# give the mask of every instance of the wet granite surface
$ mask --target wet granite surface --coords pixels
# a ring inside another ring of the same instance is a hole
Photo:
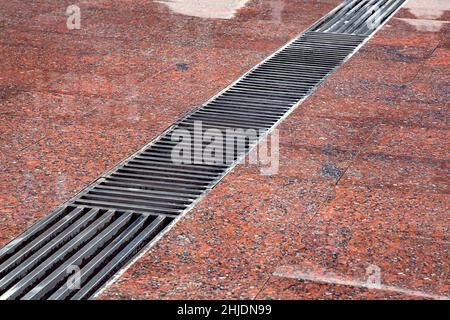
[[[439,1],[427,2],[434,10],[432,14],[423,9],[423,1],[413,0],[278,127],[280,134],[280,167],[277,175],[263,176],[255,165],[240,164],[151,249],[100,295],[100,299],[211,299],[234,298],[279,299],[376,299],[441,298],[449,295],[448,271],[449,267],[448,136],[449,8],[438,9]],[[82,26],[80,30],[66,30],[64,11],[70,1],[3,1],[0,42],[0,119],[1,133],[0,244],[5,244],[43,216],[86,186],[103,172],[144,145],[182,115],[217,92],[337,5],[338,1],[267,0],[248,2],[229,19],[196,17],[173,11],[165,4],[146,1],[129,1],[112,5],[110,1],[81,2]],[[374,265],[380,268],[381,288],[366,287],[367,268]]]

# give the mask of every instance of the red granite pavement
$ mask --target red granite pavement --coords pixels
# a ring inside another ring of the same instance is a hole
[[[391,21],[280,125],[280,171],[274,176],[262,176],[256,166],[240,165],[221,181],[204,199],[133,265],[98,297],[102,299],[211,299],[234,298],[279,299],[395,299],[449,297],[448,111],[450,62],[448,37],[450,8],[442,6],[442,1],[411,0]],[[82,25],[81,30],[66,30],[64,11],[70,1],[2,1],[0,45],[0,103],[1,131],[0,244],[4,244],[94,180],[103,172],[141,147],[183,114],[211,96],[336,6],[340,1],[272,0],[250,1],[230,19],[198,17],[172,11],[166,4],[149,1],[116,1],[81,1]],[[367,284],[368,271],[378,269],[382,284],[375,289]]]
[[[0,187],[0,244],[5,244],[35,222],[95,180],[105,171],[143,146],[184,114],[216,93],[334,7],[338,1],[253,1],[239,11],[234,19],[197,18],[172,12],[165,4],[148,1],[81,1],[81,30],[67,30],[65,10],[72,1],[42,1],[1,1],[0,38],[0,132],[0,171],[2,183]],[[303,10],[295,11],[300,3]],[[284,15],[280,21],[277,11]]]

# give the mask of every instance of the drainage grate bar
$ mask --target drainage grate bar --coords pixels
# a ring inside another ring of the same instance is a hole
[[[312,31],[327,33],[347,34],[356,35],[362,35],[366,36],[372,33],[383,23],[398,9],[405,3],[405,0],[353,0],[342,4],[340,8],[331,15],[316,26]]]
[[[140,251],[151,244],[166,227],[189,210],[228,172],[301,101],[306,97],[357,50],[374,30],[366,21],[386,21],[405,1],[364,0],[360,1],[347,1],[304,33],[247,73],[225,90],[178,121],[156,139],[107,173],[64,205],[0,250],[0,299],[88,299]],[[204,153],[210,142],[204,136],[213,132],[222,134],[223,139],[215,142],[230,153],[210,160],[205,159]],[[69,284],[71,279],[68,271],[73,267],[77,267],[80,287],[72,288]],[[183,155],[181,161],[175,161],[173,155],[181,150]],[[370,11],[374,8],[379,8],[376,12]]]

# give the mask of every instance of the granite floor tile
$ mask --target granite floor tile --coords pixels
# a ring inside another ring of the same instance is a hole
[[[411,0],[412,6],[403,9],[376,34],[369,43],[331,77],[280,126],[280,164],[278,172],[270,176],[261,175],[261,165],[240,164],[111,286],[102,293],[100,299],[214,299],[239,298],[404,299],[448,296],[448,217],[447,146],[447,121],[448,10],[436,7],[431,18],[413,6],[420,2]],[[41,0],[27,3],[13,0],[4,4],[0,50],[2,61],[0,80],[1,157],[0,178],[0,245],[5,244],[120,161],[147,143],[179,117],[216,93],[337,5],[337,0],[321,1],[291,0],[250,1],[230,19],[197,17],[198,13],[175,12],[167,3],[141,0],[121,2],[101,1],[81,1],[82,30],[67,30],[64,10],[70,3]],[[367,266],[380,266],[383,289],[366,288]],[[292,276],[296,269],[309,272],[316,280],[282,278]],[[358,282],[356,286],[339,283],[339,277]]]
[[[78,95],[70,95],[36,91],[31,90],[23,92],[12,98],[0,102],[0,112],[3,116],[5,120],[17,121],[17,119],[32,120],[41,120],[45,121],[52,120],[53,123],[57,122],[62,123],[72,120],[72,121],[81,119],[91,112],[96,107],[97,103],[96,99],[91,99]]]
[[[45,121],[41,119],[32,119],[11,117],[7,114],[1,114],[0,117],[1,118],[0,125],[1,130],[0,141],[2,152],[0,156],[0,161],[3,167],[10,161],[16,158],[21,151],[43,139],[49,134],[53,134],[57,127],[49,124]],[[18,119],[20,119],[20,124],[18,124]]]
[[[336,119],[331,116],[323,115],[319,114],[316,101],[320,99],[312,99],[301,105],[277,128],[279,132],[281,142],[285,144],[304,145],[308,145],[326,148],[337,148],[345,150],[357,150],[362,147],[374,129],[375,124],[363,121]],[[327,110],[331,112],[341,109],[329,104]]]
[[[441,28],[434,30],[427,31],[427,28],[421,29],[416,27],[410,23],[394,16],[393,18],[388,21],[385,25],[370,41],[373,44],[389,45],[405,47],[414,47],[422,50],[424,56],[431,54],[434,49],[438,46],[441,39]]]
[[[38,49],[42,52],[41,56],[45,56],[45,51],[49,50],[53,52],[65,53],[69,55],[81,56],[88,55],[97,55],[106,56],[112,53],[122,53],[131,56],[138,54],[148,54],[150,47],[142,48],[139,47],[139,42],[129,41],[122,39],[111,39],[93,36],[82,35],[71,33],[65,34],[48,32],[41,30],[24,30],[16,28],[6,28],[0,35],[0,42],[10,48],[17,47],[32,50]]]
[[[447,2],[438,0],[431,0],[427,1],[419,0],[411,0],[402,7],[396,16],[400,18],[424,19],[437,20],[450,20],[450,6]]]
[[[328,207],[315,215],[313,219],[313,225],[322,226],[322,225],[343,228],[351,228],[358,225],[358,230],[368,234],[380,232],[384,232],[394,235],[401,235],[412,238],[422,238],[442,242],[448,242],[449,222],[449,216],[443,213],[448,212],[450,203],[446,194],[434,193],[426,193],[426,200],[422,199],[423,192],[412,190],[400,190],[389,188],[383,188],[367,186],[344,186],[338,185],[333,193],[333,199],[329,201]]]
[[[341,73],[339,68],[335,73],[328,77],[324,84],[324,86],[315,92],[314,96],[317,100],[321,98],[326,101],[332,101],[338,99],[346,99],[351,98],[368,103],[383,104],[390,103],[396,99],[398,95],[405,91],[405,86],[401,83],[390,83],[383,80],[371,79],[358,79],[355,73],[350,77]]]
[[[46,131],[44,138],[30,145],[23,150],[15,153],[15,158],[11,156],[8,161],[2,163],[0,174],[2,182],[0,187],[1,215],[4,228],[2,235],[1,243],[5,244],[39,219],[44,216],[76,194],[108,170],[137,150],[148,141],[152,139],[155,130],[140,131],[131,127],[117,126],[113,128],[102,126],[91,127],[80,124],[65,125],[52,132]],[[108,143],[112,138],[116,144]]]
[[[448,183],[446,178],[448,163],[448,157],[447,152],[438,135],[445,139],[447,135],[446,131],[423,128],[404,128],[384,125],[377,128],[368,143],[368,147],[363,150],[340,181],[340,184],[367,185],[391,188],[422,190],[424,192],[433,192],[444,193],[448,192]]]
[[[430,128],[394,126],[388,125],[382,125],[377,128],[371,137],[370,144],[365,150],[367,152],[372,152],[396,155],[397,156],[406,156],[422,158],[428,158],[438,160],[448,160],[449,156],[449,134],[447,130],[441,129]]]
[[[0,66],[0,100],[8,99],[17,95],[24,91],[43,87],[59,79],[62,75],[61,73],[44,70],[35,69],[25,70],[19,70],[5,66]]]
[[[383,62],[391,62],[414,63],[421,63],[433,53],[429,46],[402,45],[404,44],[388,45],[384,45],[381,43],[376,43],[376,38],[378,35],[382,35],[385,29],[381,29],[373,39],[360,49],[357,55],[367,60],[373,60]],[[432,46],[438,46],[441,42],[436,41],[429,44]]]
[[[155,264],[155,258],[143,257],[124,274],[115,284],[100,294],[97,298],[101,300],[136,299],[152,300],[157,299],[169,300],[190,299],[208,300],[215,299],[251,299],[256,296],[269,276],[264,273],[257,273],[246,270],[234,270],[226,268],[221,268],[214,265],[197,264],[189,263],[175,266],[166,260]],[[141,271],[148,268],[146,272]],[[126,290],[121,289],[126,286]]]

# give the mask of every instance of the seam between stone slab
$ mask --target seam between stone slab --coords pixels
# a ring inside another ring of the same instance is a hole
[[[385,291],[389,291],[402,294],[437,300],[448,300],[449,296],[431,295],[423,291],[409,290],[394,286],[383,285],[379,288],[374,288],[369,286],[364,282],[352,279],[345,279],[335,276],[317,276],[310,274],[297,277],[283,274],[279,274],[275,271],[265,282],[258,294],[253,298],[258,300],[258,296],[263,293],[273,276],[309,281],[317,283],[323,283],[327,284],[351,286],[355,287]],[[364,147],[370,145],[371,139],[380,127],[384,125],[382,121],[378,124],[375,124],[370,134],[366,140],[367,143],[362,145],[353,159],[349,163],[342,174],[336,182],[334,188],[337,187],[342,177],[346,174],[348,170],[358,159],[363,152]],[[320,207],[307,223],[303,227],[307,233],[308,227],[322,210],[329,204],[331,200],[336,199],[336,197],[332,197],[322,202]],[[425,64],[427,60],[431,58],[437,48],[438,48],[441,41],[438,44],[428,55],[429,56],[422,59],[421,67]],[[403,84],[412,83],[420,73],[420,69],[414,77]],[[442,243],[441,241],[437,241],[434,239],[428,239],[434,243]],[[400,91],[396,96],[396,98],[400,98],[401,94]],[[443,243],[449,243],[444,241]]]
[[[424,291],[416,290],[410,290],[395,286],[382,284],[377,286],[371,285],[364,281],[358,279],[347,277],[342,277],[332,274],[318,274],[306,272],[283,272],[282,267],[280,267],[281,270],[274,272],[274,276],[281,278],[295,279],[301,281],[307,281],[315,283],[346,286],[365,289],[386,291],[390,292],[403,294],[427,299],[440,300],[450,300],[449,296],[431,294]]]
[[[354,51],[341,65],[341,66],[349,60],[355,55],[356,55],[360,48],[361,48],[373,38],[390,20],[394,18],[398,11],[402,9],[409,0],[406,0],[403,4],[398,7],[393,13],[368,36],[366,38]],[[331,197],[323,201],[318,209],[311,219],[305,224],[303,228],[307,228],[317,214],[319,212],[332,200],[336,197],[332,197],[333,192],[329,192],[331,193]],[[346,173],[351,164],[350,164],[335,184],[335,189],[343,175]],[[369,137],[370,137],[374,134],[377,125],[375,125]],[[360,150],[354,158],[355,161],[361,152],[362,146],[361,146]],[[269,277],[265,283],[266,284],[269,282],[273,275],[274,274],[270,274]],[[339,7],[339,6],[332,10],[329,14],[336,11]],[[313,95],[315,91],[313,91],[306,99]],[[315,23],[316,25],[320,21],[324,19],[324,16],[320,20]],[[280,260],[282,261],[286,255],[283,255]],[[313,27],[311,26],[305,31]],[[260,292],[265,288],[263,287]],[[253,298],[256,299],[257,295]],[[397,97],[401,93],[398,93]]]
[[[280,123],[292,112],[293,112],[296,107],[302,103],[305,99],[315,92],[313,90],[308,96],[300,100],[292,107],[290,111],[286,113],[283,117],[281,117],[277,123],[273,125],[273,127],[267,133],[267,134],[261,137],[260,141],[263,139]],[[350,55],[342,62],[342,64],[344,63],[356,52],[364,45],[366,41],[363,41],[360,45],[356,47]],[[230,166],[230,169],[225,172],[222,177],[224,177],[228,172],[232,170],[234,166],[241,162],[242,158],[246,155],[242,155],[244,156],[238,158],[233,164],[234,165]],[[325,79],[324,79],[314,88],[316,89]],[[198,201],[194,202],[192,206],[193,207],[201,198],[199,198]],[[268,58],[263,61],[266,61],[274,55],[275,55],[275,53]],[[218,93],[220,94],[229,88],[229,87]],[[282,48],[284,48],[289,45],[292,41],[287,44],[287,45]],[[212,101],[217,95],[211,99]],[[251,69],[255,69],[258,65],[255,67]],[[191,208],[188,208],[187,212]],[[234,85],[237,81],[233,83]],[[335,71],[336,67],[333,71]],[[279,52],[278,50],[276,53]],[[181,215],[180,218],[182,217]]]

